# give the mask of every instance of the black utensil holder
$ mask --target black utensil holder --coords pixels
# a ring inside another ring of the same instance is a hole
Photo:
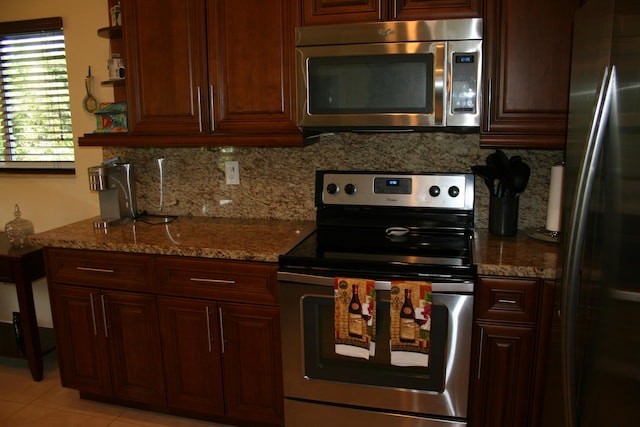
[[[491,196],[489,210],[489,231],[491,235],[502,237],[513,236],[517,233],[519,197],[505,197]]]

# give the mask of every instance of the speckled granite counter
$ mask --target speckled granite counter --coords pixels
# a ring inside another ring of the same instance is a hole
[[[487,229],[476,229],[474,255],[474,261],[478,266],[478,274],[485,275],[529,277],[534,277],[548,279],[555,279],[561,259],[560,252],[560,245],[556,243],[549,243],[530,238],[522,231],[518,231],[517,235],[513,237],[498,238],[489,234]]]
[[[30,236],[30,243],[53,247],[127,252],[273,262],[277,262],[279,254],[285,253],[313,231],[315,223],[311,221],[295,221],[198,217],[180,217],[171,223],[154,225],[138,222],[110,227],[105,230],[95,230],[93,224],[94,218],[89,219]],[[543,242],[529,238],[521,231],[516,237],[498,238],[490,235],[486,229],[476,229],[474,256],[479,274],[488,275],[527,277],[555,279],[560,249],[558,244]]]
[[[279,254],[285,253],[315,229],[315,223],[310,221],[297,221],[195,217],[180,217],[167,224],[148,224],[139,221],[110,227],[104,230],[96,230],[93,226],[94,218],[89,219],[30,236],[29,241],[34,244],[53,247],[185,256],[271,262],[277,262]]]

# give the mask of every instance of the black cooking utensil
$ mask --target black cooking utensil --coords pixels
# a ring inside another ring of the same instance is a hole
[[[491,196],[494,194],[494,182],[496,178],[497,173],[495,167],[479,165],[477,166],[472,166],[471,169],[476,175],[483,179]]]
[[[530,176],[530,167],[525,163],[517,155],[517,159],[512,158],[510,162],[511,164],[512,184],[511,191],[515,194],[519,194],[523,192],[527,186]]]

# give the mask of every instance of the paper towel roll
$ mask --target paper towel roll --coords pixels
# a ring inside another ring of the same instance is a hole
[[[546,222],[546,230],[551,231],[559,232],[561,228],[562,198],[562,191],[564,175],[564,165],[556,165],[551,168],[551,173]]]

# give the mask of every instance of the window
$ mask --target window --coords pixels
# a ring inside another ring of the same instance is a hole
[[[61,18],[48,18],[35,20],[0,23],[0,148],[0,172],[49,173],[74,173],[74,148],[72,132],[65,47]]]

